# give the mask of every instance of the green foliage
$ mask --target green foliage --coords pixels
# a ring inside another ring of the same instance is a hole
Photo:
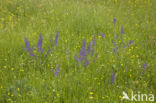
[[[122,96],[122,91],[129,93],[132,91],[139,91],[143,93],[151,93],[155,94],[156,84],[155,68],[156,66],[156,46],[155,23],[156,25],[155,16],[155,0],[70,0],[1,0],[0,3],[0,103],[76,103],[119,103]],[[32,46],[37,44],[38,38],[41,32],[43,35],[43,46],[44,50],[48,50],[49,46],[49,38],[55,37],[56,31],[59,31],[59,35],[57,47],[55,47],[45,61],[44,57],[40,57],[40,63],[24,51],[22,49],[24,46],[24,37],[28,38]],[[89,64],[86,68],[79,66],[75,62],[74,55],[80,52],[82,42],[85,38],[88,46],[89,41],[93,41],[94,35],[96,38],[96,42],[95,51],[98,55],[97,59]],[[51,69],[56,67],[57,63],[60,67],[60,71],[58,76],[55,76]],[[118,52],[116,56],[113,51],[114,47],[115,47],[112,42],[115,41],[118,47]],[[115,80],[113,85],[111,85],[111,74],[113,70],[115,74]],[[123,50],[121,46],[128,44],[129,40],[133,40],[133,43],[128,47]],[[142,73],[143,69],[142,63],[147,63],[147,65],[144,76]],[[125,33],[122,37],[120,31],[122,25],[124,27]],[[118,19],[114,27],[113,23],[113,18],[115,17]],[[101,38],[101,33],[105,33],[105,39]],[[119,37],[115,40],[114,36],[118,36]]]

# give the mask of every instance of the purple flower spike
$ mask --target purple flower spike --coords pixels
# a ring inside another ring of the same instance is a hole
[[[115,54],[117,54],[117,47],[115,47],[113,51],[114,51]]]
[[[105,36],[105,34],[103,33],[101,33],[101,37],[104,38]]]
[[[143,69],[142,73],[144,76],[144,73],[146,69],[146,63],[143,63]]]
[[[113,20],[114,25],[116,23],[117,19],[115,17]]]
[[[55,76],[59,76],[58,75],[60,71],[60,69],[56,69],[55,72]]]
[[[27,38],[25,38],[25,46],[27,51],[32,51],[31,47],[30,49],[30,44]]]
[[[33,50],[31,49],[30,44],[27,38],[25,38],[25,43],[26,51],[28,51],[30,56],[32,56],[36,58],[36,55],[33,54]],[[25,50],[25,49],[24,48],[24,50]]]
[[[55,45],[57,45],[58,35],[59,37],[59,33],[58,31],[55,37]]]
[[[113,84],[115,79],[115,75],[113,71],[111,75],[111,84]]]
[[[124,34],[124,27],[122,25],[121,30],[121,34]]]
[[[93,43],[93,47],[94,45],[95,47],[96,37],[94,37]]]
[[[42,46],[43,40],[43,38],[41,34],[40,35],[37,45],[38,51],[43,52]]]
[[[129,40],[129,45],[133,43],[133,41]]]
[[[86,40],[84,40],[83,43],[82,47],[80,51],[80,56],[84,57],[86,54]]]

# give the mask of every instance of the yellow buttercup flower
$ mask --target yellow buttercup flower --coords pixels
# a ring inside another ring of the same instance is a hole
[[[93,95],[95,93],[91,92],[90,91],[90,95]]]

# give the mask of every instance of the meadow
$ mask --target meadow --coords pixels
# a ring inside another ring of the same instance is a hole
[[[140,100],[134,101],[125,100],[121,101],[124,91],[130,96],[132,91],[138,94],[151,94],[156,95],[156,19],[156,5],[156,0],[0,0],[0,103],[123,103],[135,103]],[[150,103],[146,99],[140,103]]]

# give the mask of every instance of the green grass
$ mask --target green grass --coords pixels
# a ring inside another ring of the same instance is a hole
[[[156,2],[155,0],[70,0],[72,1],[66,0],[0,0],[0,103],[117,103],[121,102],[122,92],[125,91],[130,95],[131,91],[149,94],[156,94],[156,36],[155,20],[156,16],[154,11],[156,10],[155,6]],[[57,46],[53,48],[47,58],[42,57],[38,54],[37,60],[30,56],[27,51],[23,51],[22,48],[25,48],[24,38],[27,37],[32,47],[34,45],[36,46],[40,33],[43,35],[43,43],[44,55],[50,45],[49,38],[54,39],[57,31],[59,31],[59,34]],[[74,59],[74,54],[79,55],[83,40],[87,40],[87,45],[96,37],[95,52],[98,56],[97,58],[89,56],[90,63],[87,67],[83,67],[83,64],[77,65]],[[60,74],[56,77],[50,68],[55,68],[56,64],[60,66]],[[113,41],[117,43],[118,48],[117,55],[113,52],[114,46]],[[113,85],[111,85],[111,75],[113,70],[115,74],[115,80]],[[120,45],[126,45],[130,40],[134,40],[132,44],[124,49]],[[142,74],[143,68],[142,64],[146,62],[147,66],[144,75]],[[121,26],[123,26],[125,31],[124,36],[120,32]],[[113,23],[113,18],[118,18],[114,27]],[[105,33],[105,39],[101,38],[101,33]],[[125,100],[124,103],[128,103],[131,101]],[[118,36],[117,40],[115,40],[114,36]]]

